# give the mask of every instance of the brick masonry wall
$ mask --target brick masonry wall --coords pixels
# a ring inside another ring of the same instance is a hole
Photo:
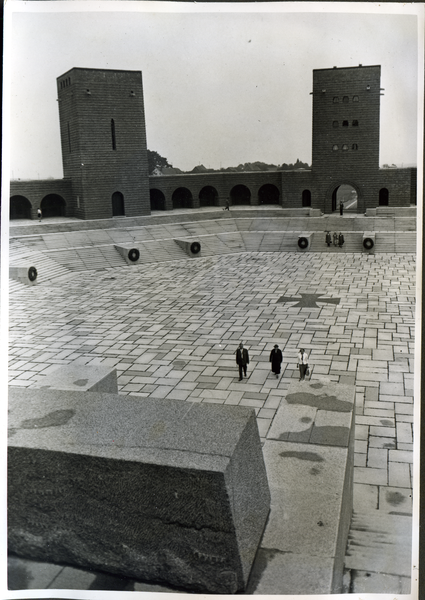
[[[260,205],[260,189],[267,184],[276,195],[279,205],[285,208],[302,208],[302,192],[307,189],[311,195],[311,207],[331,214],[333,193],[342,184],[351,185],[357,192],[359,214],[379,205],[379,190],[387,187],[389,194],[389,206],[407,206],[416,202],[416,169],[379,169],[380,66],[313,70],[313,158],[311,170],[262,172],[185,174],[164,176],[148,176],[148,170],[142,75],[139,71],[72,69],[57,79],[62,153],[65,179],[45,182],[12,182],[11,193],[27,197],[36,211],[43,193],[57,193],[65,199],[67,206],[66,215],[85,219],[112,218],[112,195],[117,191],[124,195],[125,216],[143,216],[151,213],[151,197],[164,195],[164,210],[172,210],[179,202],[173,200],[182,188],[186,189],[187,206],[197,209],[206,187],[214,189],[214,206],[224,206],[227,199],[233,200],[236,185],[246,186],[249,205]],[[116,150],[112,143],[111,118],[115,125]],[[347,144],[348,150],[342,151],[342,144]],[[338,145],[338,151],[331,150],[334,144]],[[353,151],[352,145],[357,143],[358,149]],[[355,119],[359,125],[352,126]]]
[[[37,210],[41,205],[43,198],[50,194],[55,194],[61,197],[66,202],[66,207],[65,216],[73,216],[72,199],[72,180],[61,179],[63,180],[27,180],[29,181],[14,180],[10,182],[10,197],[12,202],[14,196],[21,196],[27,199],[31,206],[31,218],[35,219],[37,216]]]
[[[146,135],[143,94],[142,76],[139,71],[120,71],[74,68],[57,79],[62,150],[65,177],[72,177],[77,208],[74,215],[83,218],[107,218],[112,216],[112,193],[117,192],[123,193],[126,216],[149,214],[150,208]],[[113,145],[112,120],[114,121],[115,149]]]

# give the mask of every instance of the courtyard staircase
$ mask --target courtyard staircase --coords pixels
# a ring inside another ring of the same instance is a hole
[[[126,262],[114,245],[130,248],[138,248],[140,252],[139,265],[178,260],[188,257],[184,250],[175,243],[175,239],[199,241],[201,245],[200,256],[204,257],[246,252],[298,252],[297,237],[312,233],[310,252],[322,252],[341,253],[364,252],[362,244],[364,232],[375,232],[375,252],[412,253],[416,252],[416,220],[412,215],[412,210],[407,210],[406,215],[399,213],[386,216],[381,211],[368,217],[357,214],[310,216],[305,210],[301,213],[259,209],[255,210],[216,211],[180,214],[146,217],[105,220],[104,227],[98,222],[80,221],[81,229],[76,229],[75,221],[70,221],[69,228],[60,222],[54,231],[53,224],[38,224],[37,235],[29,233],[35,226],[12,227],[10,242],[10,264],[23,264],[36,267],[38,272],[37,284],[72,275],[75,271],[98,270],[127,266]],[[342,248],[332,245],[328,247],[325,241],[326,231],[343,233],[345,242]],[[116,224],[115,228],[110,227],[112,221]]]

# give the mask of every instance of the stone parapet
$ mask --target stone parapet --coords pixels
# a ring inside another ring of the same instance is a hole
[[[281,594],[322,594],[341,593],[345,551],[352,514],[353,497],[354,441],[355,420],[354,415],[355,387],[316,379],[291,384],[274,420],[263,449],[271,493],[271,512],[251,578],[249,593],[272,594],[277,588]]]

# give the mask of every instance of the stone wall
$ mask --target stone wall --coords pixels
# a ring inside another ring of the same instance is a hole
[[[142,76],[140,71],[129,71],[74,68],[57,79],[62,154],[65,177],[70,177],[73,182],[73,193],[76,199],[75,217],[90,219],[113,217],[112,196],[116,191],[123,195],[125,216],[147,215],[150,211],[147,175],[148,171]]]

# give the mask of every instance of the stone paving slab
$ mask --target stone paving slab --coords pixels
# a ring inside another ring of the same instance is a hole
[[[415,266],[414,254],[343,255],[320,253],[257,253],[212,256],[151,265],[115,268],[94,272],[79,272],[78,277],[24,289],[12,289],[10,297],[10,385],[31,388],[40,374],[47,374],[63,364],[103,365],[117,369],[119,393],[149,394],[157,390],[164,402],[188,391],[187,402],[217,401],[218,395],[201,394],[208,391],[230,392],[224,402],[230,405],[257,399],[257,417],[263,443],[276,418],[262,411],[270,409],[277,411],[285,397],[289,385],[298,378],[296,354],[301,340],[310,355],[312,382],[324,376],[338,384],[348,383],[356,386],[356,438],[367,443],[364,448],[356,447],[355,490],[371,489],[370,497],[385,497],[384,489],[405,491],[411,484],[410,462],[405,452],[412,448]],[[296,308],[293,303],[277,303],[280,296],[299,296],[303,293],[318,294],[325,298],[340,298],[339,304],[320,303],[316,308]],[[251,358],[247,378],[239,383],[234,353],[240,340],[248,346]],[[266,376],[269,369],[268,356],[274,343],[278,343],[284,355],[280,379]],[[368,449],[403,452],[389,455],[386,469],[367,465]],[[382,410],[370,401],[381,405],[386,414],[369,413],[371,409]],[[336,327],[341,333],[330,333]]]

